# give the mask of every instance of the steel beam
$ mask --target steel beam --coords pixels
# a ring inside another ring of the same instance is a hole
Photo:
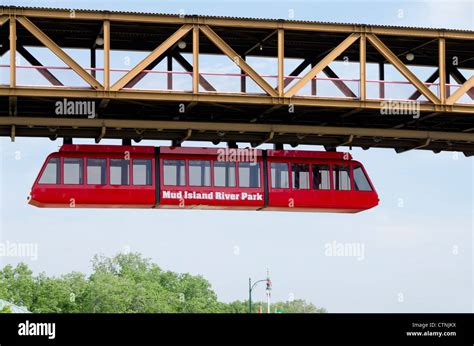
[[[343,81],[337,80],[332,79],[331,82],[347,97],[356,98],[356,96],[348,86]],[[313,69],[317,62],[309,59],[305,59],[291,72],[289,76],[298,76],[306,67],[311,65]],[[328,65],[321,71],[330,78],[340,78]],[[312,95],[316,95],[316,81],[314,78],[311,80],[312,86]],[[284,80],[284,87],[288,86],[292,81],[294,79],[286,77]]]
[[[9,25],[10,29],[9,37],[10,57],[10,87],[12,88],[16,86],[16,43],[17,39],[16,30],[16,18],[12,16],[10,19]]]
[[[462,84],[466,83],[466,79],[458,69],[454,67],[451,67],[450,72],[451,75],[457,83]],[[472,88],[468,90],[467,93],[470,98],[474,100],[474,88]]]
[[[359,59],[360,67],[360,93],[359,97],[361,101],[366,99],[366,34],[361,34],[360,41],[360,50],[359,54],[360,60]]]
[[[402,62],[377,36],[370,34],[366,36],[370,42],[385,58],[389,62],[409,81],[430,101],[435,104],[440,104],[440,99],[434,94],[429,90],[429,88],[420,81]]]
[[[241,93],[246,93],[246,77],[245,73],[241,68],[240,71],[240,75],[241,73],[240,81]],[[246,60],[246,56],[244,55],[242,55],[242,59],[245,61]]]
[[[436,141],[457,141],[474,143],[474,133],[435,131],[409,130],[377,128],[359,128],[324,126],[291,125],[269,124],[246,124],[210,122],[166,121],[132,120],[92,119],[54,118],[24,117],[0,117],[0,126],[26,126],[94,128],[100,128],[143,129],[141,130],[154,129],[171,130],[214,131],[252,133],[277,133],[308,135],[326,135],[364,137],[397,138],[402,139],[412,139]]]
[[[431,138],[426,138],[426,139],[419,142],[419,144],[414,147],[408,148],[395,148],[396,153],[404,153],[413,150],[417,149],[421,149],[428,146],[430,144],[431,140]]]
[[[284,37],[284,30],[282,29],[278,29],[278,57],[277,55],[278,63],[278,94],[281,98],[284,94],[284,48],[285,44]]]
[[[123,87],[125,88],[132,88],[142,80],[148,74],[145,72],[141,72]],[[166,55],[162,55],[152,63],[145,68],[145,70],[151,70],[153,69],[167,57]]]
[[[96,61],[96,51],[95,44],[90,50],[90,60],[91,74],[95,79],[96,77],[96,70],[95,70],[97,66]]]
[[[289,76],[294,77],[298,76],[306,67],[312,64],[312,61],[309,59],[304,59],[289,75]],[[288,86],[293,80],[293,78],[288,78],[288,75],[284,80],[284,87]]]
[[[110,98],[115,100],[167,102],[195,102],[214,103],[248,105],[289,105],[311,107],[321,107],[345,109],[359,108],[368,110],[371,109],[382,109],[381,102],[377,100],[368,100],[364,101],[349,99],[335,98],[317,98],[311,97],[285,98],[271,97],[264,95],[219,93],[201,93],[197,95],[184,92],[173,92],[149,90],[123,90],[116,92],[108,92],[84,89],[74,89],[63,88],[53,90],[56,98],[82,98],[97,99]],[[51,87],[19,87],[13,88],[0,86],[0,96],[37,97],[42,97],[51,98]],[[471,104],[437,105],[429,103],[420,103],[419,107],[421,112],[437,112],[435,111],[474,114],[474,108]]]
[[[208,26],[204,25],[205,26],[200,26],[201,31],[226,55],[236,64],[247,74],[254,80],[256,84],[260,86],[268,95],[276,97],[278,94],[255,70],[248,65],[246,61],[241,58],[233,49]]]
[[[110,21],[106,19],[103,23],[103,28],[104,50],[103,52],[104,56],[104,89],[109,91],[110,87]]]
[[[173,53],[173,58],[188,72],[193,72],[193,66],[178,52]],[[207,91],[216,91],[216,89],[201,75],[199,75],[199,84]]]
[[[446,98],[446,42],[445,38],[439,38],[438,43],[438,52],[439,58],[438,56],[439,82],[439,98],[442,104],[445,104]]]
[[[450,96],[446,99],[446,104],[449,105],[453,105],[457,101],[469,90],[474,87],[474,76],[472,76],[462,85]]]
[[[9,17],[5,15],[6,16],[0,16],[0,27],[4,25],[9,19]]]
[[[433,72],[433,74],[429,76],[425,82],[426,83],[433,83],[438,79],[439,75],[439,69],[437,69],[437,70]],[[409,97],[409,100],[414,100],[418,99],[421,95],[420,91],[418,90],[414,91]],[[446,78],[446,75],[445,76]]]
[[[19,23],[48,48],[65,63],[90,85],[94,88],[100,90],[102,89],[102,85],[91,75],[86,71],[73,59],[68,55],[54,42],[42,31],[34,24],[30,20],[25,17],[19,16],[17,19]]]
[[[448,39],[474,40],[474,32],[466,30],[459,30],[408,28],[392,27],[372,25],[337,24],[313,22],[302,22],[279,20],[265,20],[241,18],[220,18],[201,16],[177,16],[154,14],[144,14],[104,11],[75,10],[75,20],[94,20],[98,21],[109,20],[115,22],[133,23],[172,24],[192,24],[251,29],[271,29],[276,30],[280,28],[287,30],[293,30],[315,32],[325,32],[336,33],[369,32],[376,35],[382,35],[416,37],[436,38],[441,37]],[[14,7],[5,6],[0,8],[0,14],[9,15],[22,15],[27,17],[36,18],[63,19],[70,16],[70,10],[52,9],[41,9]]]
[[[194,25],[193,30],[193,64],[192,69],[193,77],[193,86],[192,90],[195,94],[199,93],[199,27]]]
[[[327,77],[331,78],[331,82],[347,97],[353,98],[357,98],[357,96],[345,82],[341,80],[336,80],[340,77],[328,66],[326,66],[322,71]],[[362,84],[362,81],[361,84],[362,85],[365,85],[365,82]],[[317,82],[314,79],[313,82]],[[365,100],[365,96],[364,99],[362,100]]]
[[[188,33],[192,29],[192,25],[185,24],[180,28],[161,44],[139,63],[131,70],[121,78],[113,85],[111,86],[110,90],[117,91],[121,89],[129,82],[141,72],[149,65],[163,54],[170,48],[180,39]]]
[[[167,88],[168,90],[172,90],[173,88],[173,56],[170,54],[168,54],[167,57]]]
[[[284,95],[286,97],[292,97],[313,78],[327,66],[337,57],[356,41],[360,35],[358,34],[352,34],[348,37],[335,48],[319,62],[301,79],[287,91]]]
[[[33,66],[38,66],[43,67],[43,65],[29,52],[22,46],[18,46],[17,49],[18,53],[22,56]],[[53,85],[58,86],[63,86],[63,82],[62,84],[49,70],[44,68],[37,69],[37,71]]]

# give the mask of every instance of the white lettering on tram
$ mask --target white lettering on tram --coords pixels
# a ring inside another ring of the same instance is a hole
[[[189,200],[229,200],[236,201],[240,200],[245,201],[263,201],[263,193],[252,193],[242,192],[238,193],[216,192],[207,192],[185,191],[172,191],[162,190],[162,198],[169,199],[173,199],[182,200],[180,199]]]

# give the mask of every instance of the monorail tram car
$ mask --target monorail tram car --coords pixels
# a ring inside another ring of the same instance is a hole
[[[356,161],[347,153],[288,150],[269,150],[214,148],[132,146],[94,145],[74,145],[68,144],[48,156],[32,188],[28,202],[36,207],[55,208],[179,208],[269,210],[290,211],[310,211],[355,213],[377,206],[379,201],[377,194],[362,164]]]

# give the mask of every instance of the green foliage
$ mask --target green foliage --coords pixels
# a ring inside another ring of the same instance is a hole
[[[248,313],[248,301],[237,301],[226,304],[219,301],[209,282],[200,275],[180,274],[169,271],[163,271],[160,267],[136,253],[129,254],[119,254],[113,257],[95,256],[92,261],[93,273],[88,277],[82,273],[74,272],[58,277],[48,277],[44,273],[34,276],[26,264],[20,263],[14,268],[9,264],[0,271],[0,297],[15,304],[25,306],[28,310],[38,313],[84,313],[88,312],[101,313]],[[297,312],[326,312],[317,308],[312,304],[299,299],[292,302],[278,302],[272,305],[272,313],[276,308],[286,313]],[[266,304],[255,302],[252,311],[257,312],[261,304],[266,311]]]
[[[6,305],[1,309],[0,310],[0,314],[8,313],[12,313],[12,311],[10,307],[11,306]]]
[[[299,299],[297,300],[282,302],[275,302],[271,303],[271,313],[281,312],[282,313],[327,313],[326,309],[322,308],[318,308],[311,303],[308,303],[304,300]],[[231,313],[248,313],[249,305],[247,300],[245,301],[235,301],[227,304],[226,308],[226,312]],[[259,313],[260,307],[265,314],[267,311],[267,302],[253,301],[252,304],[252,313]]]

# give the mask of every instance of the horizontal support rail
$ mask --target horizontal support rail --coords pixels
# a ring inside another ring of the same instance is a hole
[[[438,38],[474,40],[474,32],[465,30],[409,28],[356,24],[338,24],[311,22],[301,22],[289,20],[263,20],[247,18],[221,18],[191,15],[172,15],[102,11],[75,10],[73,21],[88,20],[102,21],[107,20],[114,22],[133,23],[172,24],[177,25],[192,24],[251,29],[264,29],[275,30],[279,29],[314,32],[353,33],[371,33],[377,35],[402,36],[415,37]],[[70,18],[70,10],[54,9],[39,9],[2,6],[0,10],[0,15],[26,16],[31,18],[58,19]]]
[[[438,131],[406,130],[396,129],[372,128],[359,128],[324,126],[258,124],[222,123],[215,122],[161,121],[133,120],[85,119],[49,118],[27,117],[0,117],[0,126],[59,126],[93,128],[121,128],[159,130],[182,130],[205,131],[219,131],[261,133],[279,133],[305,135],[343,135],[350,136],[394,138],[417,139],[429,139],[432,141],[462,141],[470,143],[474,143],[474,133],[465,133]]]

